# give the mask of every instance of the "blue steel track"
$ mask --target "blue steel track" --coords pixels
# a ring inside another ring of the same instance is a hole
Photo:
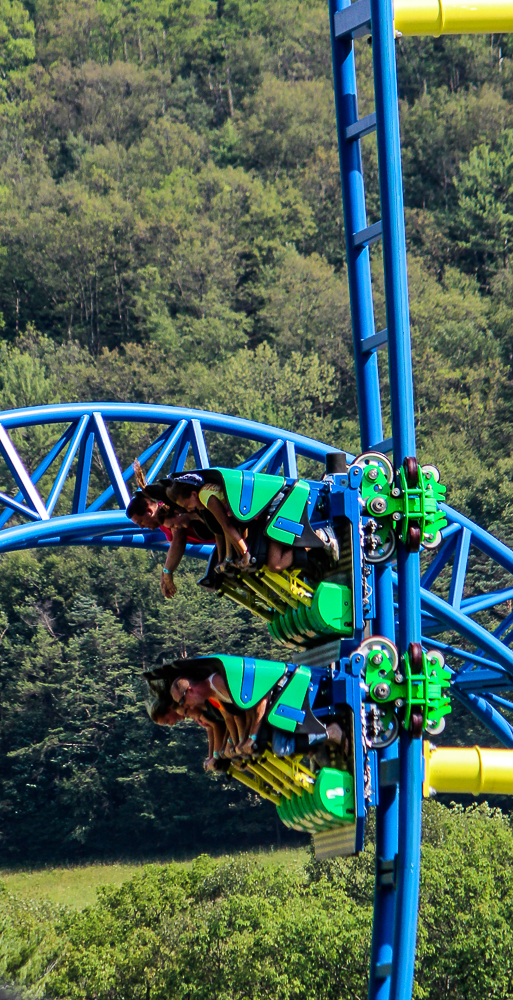
[[[142,463],[151,462],[147,474],[148,481],[183,468],[190,454],[197,466],[207,467],[212,463],[206,438],[213,434],[212,464],[216,464],[215,451],[226,435],[247,441],[248,457],[238,467],[295,476],[299,459],[325,466],[326,455],[338,449],[294,433],[229,416],[183,408],[137,404],[89,403],[37,407],[0,412],[0,451],[5,489],[0,495],[4,509],[0,517],[0,552],[66,545],[106,545],[165,551],[168,545],[160,533],[142,531],[126,518],[125,509],[130,494],[127,485],[133,474],[133,463],[123,469],[114,442],[140,430],[153,439],[137,455]],[[506,715],[513,707],[503,694],[513,687],[513,612],[503,616],[493,632],[477,619],[513,600],[513,553],[504,544],[460,514],[446,506],[447,525],[442,545],[423,573],[419,590],[424,645],[442,649],[453,670],[452,688],[454,695],[508,747],[513,747],[513,728]],[[403,802],[402,822],[411,841],[409,865],[416,863],[420,839],[420,791],[410,818],[411,780],[405,787],[403,774],[398,784],[381,788],[377,816],[377,865],[374,932],[370,982],[371,996],[400,996],[389,991],[395,961],[393,931],[402,904],[411,940],[416,922],[412,901],[400,903],[397,888],[380,878],[382,864],[398,854],[399,800]],[[401,561],[396,566],[384,565],[375,567],[376,612],[375,633],[397,638],[401,600],[400,583]],[[506,585],[497,590],[470,595],[465,585],[468,566],[476,555],[487,560],[500,571]],[[23,460],[23,437],[16,448],[16,437],[31,427],[44,428],[50,442],[45,456],[31,474]],[[411,744],[408,739],[404,754],[416,788],[421,779],[420,764],[417,773],[409,758]],[[208,559],[210,546],[187,546],[189,556]],[[385,761],[397,754],[397,743],[380,752]],[[103,481],[100,487],[94,473],[101,460]],[[44,481],[45,493],[37,488]]]
[[[326,454],[340,449],[284,430],[225,415],[166,406],[93,402],[36,407],[0,412],[0,445],[5,491],[0,493],[0,551],[71,545],[106,545],[165,551],[167,545],[160,534],[140,531],[125,516],[133,465],[122,468],[115,442],[124,440],[123,425],[144,424],[146,443],[138,456],[141,463],[152,462],[146,475],[149,481],[183,469],[190,455],[198,468],[216,464],[215,446],[224,436],[246,440],[248,456],[238,467],[296,478],[299,459],[324,465]],[[395,465],[416,454],[396,70],[391,4],[383,0],[329,0],[337,122],[362,450],[393,451]],[[452,694],[507,747],[513,747],[513,726],[507,719],[513,707],[506,694],[513,689],[513,552],[485,530],[447,506],[442,546],[422,570],[419,555],[399,547],[396,564],[375,567],[376,633],[394,639],[403,653],[413,640],[442,650],[452,671]],[[369,1000],[410,1000],[413,981],[420,866],[421,794],[422,772],[421,741],[403,731],[398,742],[379,752],[383,762],[399,755],[399,779],[380,788],[376,828],[376,881]],[[353,36],[372,30],[376,113],[359,121]],[[375,128],[377,133],[382,221],[368,225],[360,141]],[[369,245],[382,238],[387,314],[387,329],[375,331]],[[32,472],[23,461],[23,432],[33,426],[48,429],[48,452]],[[384,441],[380,391],[378,349],[387,346],[393,437]],[[472,593],[476,559],[487,562],[487,579],[501,578],[500,589]],[[188,555],[207,559],[210,546],[188,546]],[[391,862],[397,878],[386,877]],[[212,457],[207,445],[212,435]],[[104,479],[99,487],[98,468]]]

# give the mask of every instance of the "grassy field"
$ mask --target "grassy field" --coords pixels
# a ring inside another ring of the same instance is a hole
[[[0,879],[11,893],[35,900],[47,899],[52,902],[80,909],[95,902],[97,887],[105,885],[119,885],[128,880],[144,865],[135,863],[92,864],[75,867],[49,868],[27,871],[0,871]],[[250,855],[264,865],[283,866],[290,868],[302,865],[307,860],[308,852],[303,848],[254,853]],[[187,867],[191,865],[191,860],[178,863]]]

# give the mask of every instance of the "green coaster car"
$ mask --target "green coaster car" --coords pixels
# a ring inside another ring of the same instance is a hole
[[[239,709],[251,709],[265,697],[269,697],[265,721],[272,727],[293,735],[325,735],[325,728],[314,716],[310,705],[309,692],[312,675],[309,667],[299,666],[291,668],[286,663],[239,656],[221,656],[175,659],[163,662],[161,666],[145,674],[149,682],[162,678],[171,686],[176,679],[183,677],[198,681],[205,680],[214,673],[219,673],[225,681],[233,703]]]
[[[184,475],[200,475],[205,483],[215,483],[223,488],[230,512],[237,521],[244,525],[259,519],[269,511],[269,516],[263,528],[264,535],[283,544],[304,548],[321,548],[323,544],[311,527],[309,517],[310,488],[307,481],[299,479],[289,486],[281,476],[222,468],[211,468],[172,475],[146,487],[146,492],[155,499],[165,503],[168,499],[168,490],[173,481]]]

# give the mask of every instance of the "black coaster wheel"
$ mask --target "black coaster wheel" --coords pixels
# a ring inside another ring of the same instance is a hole
[[[419,552],[421,544],[421,528],[416,524],[412,524],[408,526],[405,546],[408,551],[413,552]]]
[[[416,739],[420,739],[422,736],[424,725],[423,715],[422,712],[416,711],[412,711],[410,719],[410,724],[409,729],[412,735]]]
[[[406,457],[404,461],[404,467],[407,486],[410,488],[416,488],[419,483],[419,469],[416,457]]]
[[[421,673],[423,668],[423,652],[421,643],[415,642],[411,642],[408,648],[409,661],[410,663],[412,673]]]
[[[423,668],[423,655],[422,644],[415,642],[411,642],[408,648],[409,661],[412,674],[418,674],[422,672]],[[422,737],[424,726],[424,720],[423,713],[416,709],[411,712],[409,730],[413,737],[417,739]]]

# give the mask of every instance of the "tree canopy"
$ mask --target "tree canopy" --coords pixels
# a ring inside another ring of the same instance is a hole
[[[283,426],[358,452],[359,446],[327,11],[321,0],[133,0],[1,0],[0,19],[0,409],[55,401],[124,400],[199,406]],[[161,650],[230,653],[238,642],[263,656],[271,649],[266,635],[245,613],[224,606],[212,638],[212,600],[197,591],[190,566],[181,577],[179,600],[166,605],[158,592],[157,559],[146,554],[71,550],[67,553],[16,553],[3,557],[0,596],[2,647],[0,746],[5,758],[1,846],[6,859],[92,856],[115,850],[139,853],[191,847],[191,834],[180,818],[196,814],[193,848],[274,837],[273,809],[203,776],[195,731],[183,726],[171,739],[148,723],[141,701],[140,672]],[[507,539],[513,538],[513,492],[511,346],[513,295],[509,248],[513,231],[513,44],[507,35],[397,40],[417,423],[421,458],[439,465],[453,504]],[[380,217],[375,138],[363,140],[369,221]],[[358,44],[360,116],[372,111],[371,48],[361,39]],[[29,469],[35,469],[49,443],[45,431],[30,427],[16,437]],[[372,248],[376,322],[385,326],[381,253]],[[142,425],[116,442],[129,465],[148,432]],[[381,364],[388,433],[386,364]],[[473,578],[482,586],[487,574],[479,564]]]

